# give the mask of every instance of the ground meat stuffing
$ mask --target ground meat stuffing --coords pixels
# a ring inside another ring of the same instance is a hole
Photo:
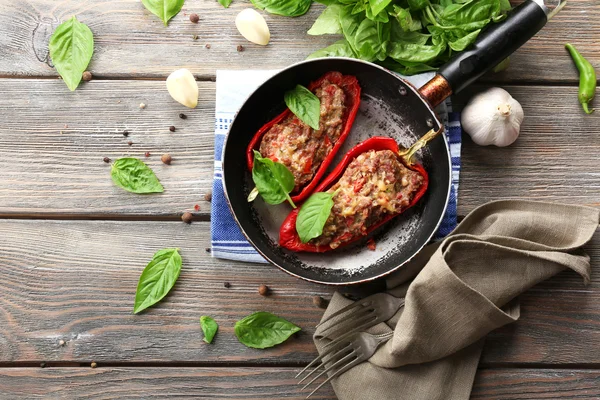
[[[321,104],[320,117],[320,129],[315,131],[292,114],[279,123],[272,126],[263,138],[260,147],[261,156],[283,163],[293,173],[295,180],[295,187],[294,192],[300,191],[303,186],[310,182],[321,164],[339,138],[342,132],[346,97],[344,92],[339,86],[328,81],[324,81],[321,86],[316,89],[315,94],[320,100]]]
[[[399,213],[410,204],[410,202],[423,183],[422,175],[405,167],[399,160],[396,154],[389,150],[383,150],[379,151],[371,150],[360,155],[349,164],[344,174],[340,179],[328,192],[338,192],[334,197],[334,205],[330,216],[325,225],[322,235],[310,242],[315,245],[328,245],[335,248],[359,235],[366,235],[370,227],[383,219],[386,215]]]

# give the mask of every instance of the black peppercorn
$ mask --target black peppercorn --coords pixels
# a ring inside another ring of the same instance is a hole
[[[225,288],[230,288],[231,286],[232,285],[228,282],[224,282],[224,284],[223,284]]]
[[[208,44],[208,42],[205,46],[206,49],[210,49],[211,48],[211,44]]]
[[[129,132],[126,130],[124,130],[122,134],[123,134],[124,137],[128,137],[129,136]]]
[[[87,71],[85,71],[82,75],[82,79],[85,81],[91,81],[93,77],[91,72]]]
[[[109,163],[111,161],[110,158],[106,157],[104,157],[103,160],[105,163]]]
[[[183,119],[187,119],[187,115],[186,115],[182,113],[180,113],[179,116],[179,118]]]
[[[326,308],[328,304],[328,301],[323,298],[324,297],[318,296],[314,296],[312,300],[314,305],[320,308]]]
[[[237,49],[238,52],[242,52],[244,49],[245,48],[241,45],[239,45],[238,44]]]
[[[175,132],[176,130],[175,126],[170,126],[169,129],[171,132]]]
[[[210,192],[205,193],[204,197],[205,201],[210,202],[212,199],[212,192],[208,191]]]
[[[131,145],[132,147],[133,143],[132,141],[128,141],[127,143],[130,147]]]
[[[198,14],[194,13],[192,13],[189,18],[192,23],[198,23],[200,18],[199,18]]]

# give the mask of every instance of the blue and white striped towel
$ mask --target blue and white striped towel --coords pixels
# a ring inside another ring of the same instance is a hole
[[[235,115],[247,97],[261,84],[278,71],[276,70],[254,70],[238,71],[222,70],[217,72],[216,89],[215,132],[215,150],[214,173],[211,218],[212,256],[218,258],[250,262],[267,263],[246,240],[233,218],[224,196],[221,164],[223,145],[230,125]],[[459,114],[442,110],[439,114],[446,125],[446,133],[450,147],[453,173],[452,178],[452,188],[449,205],[437,235],[439,237],[444,237],[454,229],[457,223],[457,196],[460,167],[461,133],[460,118]],[[406,78],[418,87],[431,78],[432,74],[423,74],[418,76]],[[450,110],[450,103],[446,102],[446,110]]]

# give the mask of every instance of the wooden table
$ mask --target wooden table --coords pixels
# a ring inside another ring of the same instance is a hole
[[[228,10],[212,0],[189,0],[167,29],[136,0],[3,0],[0,4],[0,314],[0,399],[77,398],[304,398],[293,378],[296,372],[317,354],[310,338],[323,310],[312,305],[312,296],[330,296],[334,289],[300,281],[270,266],[211,259],[209,227],[210,203],[204,200],[212,185],[215,78],[216,69],[276,68],[304,59],[309,53],[335,40],[329,37],[311,37],[305,34],[323,7],[315,3],[307,15],[293,19],[267,15],[273,41],[265,48],[245,42],[232,23],[238,11],[248,5],[236,0]],[[577,72],[562,45],[570,40],[600,68],[600,0],[581,0],[570,3],[545,29],[514,56],[509,71],[485,77],[481,84],[455,100],[460,105],[473,91],[489,85],[503,86],[522,103],[526,116],[521,136],[514,146],[501,149],[476,146],[465,136],[458,214],[463,215],[490,199],[521,198],[600,206],[600,114],[584,115],[577,101]],[[473,392],[472,399],[600,399],[600,246],[599,236],[588,247],[595,269],[592,282],[587,288],[574,273],[565,272],[522,295],[522,320],[489,335]],[[95,52],[90,68],[95,78],[71,94],[49,63],[47,41],[54,28],[73,14],[90,26],[95,35]],[[131,315],[138,276],[157,248],[180,247],[185,263],[177,285],[165,301],[142,315]],[[233,335],[233,322],[255,310],[272,311],[303,327],[303,332],[280,347],[261,351],[243,347]],[[163,195],[141,196],[127,193],[112,184],[104,157],[143,156],[150,151],[147,161],[167,188]],[[188,67],[199,78],[200,102],[196,110],[186,110],[170,99],[163,80],[172,70]],[[203,344],[199,316],[212,315],[221,325],[213,345]],[[179,221],[182,211],[193,211],[197,219],[190,226]],[[271,297],[259,297],[256,289],[263,283],[274,289]],[[171,166],[162,165],[159,155],[169,152],[174,158]],[[330,385],[314,398],[335,399]],[[192,12],[200,13],[200,24],[191,24],[187,16]],[[181,111],[189,116],[185,121],[177,117]]]

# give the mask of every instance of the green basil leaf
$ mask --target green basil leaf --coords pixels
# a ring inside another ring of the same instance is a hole
[[[368,61],[373,61],[378,60],[383,61],[387,56],[387,48],[390,37],[390,26],[392,25],[373,21],[367,18],[362,21],[357,30],[355,35],[354,42],[355,47],[361,59]]]
[[[155,253],[150,263],[146,266],[139,279],[135,298],[134,315],[155,304],[164,298],[169,292],[179,277],[182,265],[182,260],[178,249],[164,249]]]
[[[408,4],[411,10],[417,11],[425,8],[430,4],[429,0],[408,0]]]
[[[380,13],[390,4],[392,0],[368,0],[368,1],[372,15],[376,15]]]
[[[351,47],[345,39],[342,39],[327,47],[316,51],[308,56],[307,59],[310,59],[324,57],[343,57],[356,58],[355,54]]]
[[[477,30],[470,33],[454,41],[448,42],[448,44],[454,51],[459,52],[464,50],[473,43],[474,43],[481,30]]]
[[[340,9],[339,19],[340,25],[342,29],[342,32],[346,40],[349,45],[353,50],[353,52],[360,56],[355,46],[355,38],[356,32],[361,22],[365,17],[364,13],[352,14],[353,6],[345,6]]]
[[[407,62],[428,63],[434,61],[446,48],[446,44],[430,45],[421,45],[417,44],[396,42],[390,44],[388,54],[389,56],[399,62]]]
[[[234,0],[218,0],[218,1],[224,8],[228,8],[232,2]]]
[[[162,20],[165,26],[167,26],[170,19],[177,15],[183,6],[185,0],[142,0],[142,2],[146,9],[147,9]]]
[[[258,151],[254,150],[254,160],[252,174],[253,180],[259,193],[266,203],[274,205],[279,204],[287,200],[294,208],[296,207],[288,194],[295,188],[294,176],[285,165],[275,162],[268,158],[263,158]]]
[[[210,344],[218,330],[218,325],[214,319],[208,316],[200,316],[200,322],[201,328],[204,334],[204,341]]]
[[[296,229],[302,243],[306,243],[322,234],[324,226],[331,213],[334,204],[333,199],[334,193],[320,192],[312,194],[305,203],[301,207],[298,214],[296,222]]]
[[[396,19],[399,23],[402,30],[406,32],[413,31],[420,31],[422,27],[421,21],[413,19],[411,12],[407,9],[394,5],[394,11],[393,15],[397,18]]]
[[[342,6],[338,4],[332,4],[325,9],[317,19],[307,33],[310,35],[339,34],[343,33],[342,32],[339,20],[339,13]]]
[[[366,10],[366,5],[364,2],[360,2],[360,1],[356,3],[352,9],[351,13],[353,14],[357,14],[362,12]]]
[[[320,112],[320,100],[316,95],[306,88],[297,84],[295,88],[285,93],[284,98],[287,107],[301,120],[315,130],[319,130]]]
[[[49,53],[55,68],[71,91],[75,90],[81,81],[83,72],[85,72],[93,54],[94,46],[93,34],[87,25],[80,23],[75,16],[64,22],[56,28],[49,41]]]
[[[305,14],[309,10],[312,0],[251,0],[252,4],[256,7],[264,10],[272,14],[293,17],[299,16]]]
[[[161,193],[165,190],[154,173],[147,165],[138,159],[134,158],[121,158],[114,162],[111,169],[111,176],[114,183],[118,186],[130,192],[139,194],[156,193]]]
[[[293,334],[301,330],[301,328],[286,320],[273,314],[266,312],[256,312],[235,323],[234,331],[237,337],[240,342],[248,347],[262,349],[274,346],[284,342]]]

